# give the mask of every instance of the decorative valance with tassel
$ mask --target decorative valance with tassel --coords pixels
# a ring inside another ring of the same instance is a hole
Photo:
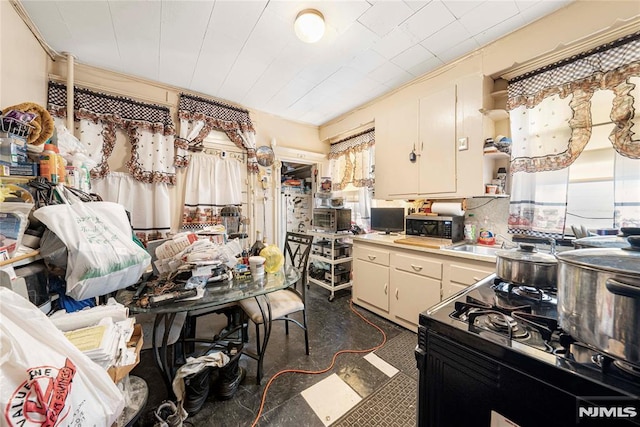
[[[180,138],[190,147],[201,146],[204,139],[213,129],[223,131],[235,145],[247,151],[247,168],[250,173],[256,173],[258,169],[255,151],[256,146],[255,131],[247,110],[236,107],[217,101],[182,93],[180,96],[178,114],[180,121]],[[186,158],[184,164],[189,163]]]

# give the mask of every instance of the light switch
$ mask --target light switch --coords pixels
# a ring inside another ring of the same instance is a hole
[[[458,138],[458,151],[468,150],[468,137]]]

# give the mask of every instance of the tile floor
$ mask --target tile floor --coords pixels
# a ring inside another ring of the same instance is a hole
[[[413,351],[417,341],[417,335],[354,305],[354,309],[383,329],[387,337],[386,345],[374,352],[338,355],[334,368],[320,375],[285,374],[280,376],[270,386],[258,426],[339,426],[415,426],[417,373]],[[243,355],[239,364],[247,369],[247,375],[233,399],[218,402],[212,394],[198,414],[188,418],[185,424],[200,427],[251,426],[258,412],[264,388],[272,376],[282,369],[322,370],[330,366],[334,353],[346,349],[362,350],[375,347],[382,342],[382,334],[351,311],[349,301],[351,297],[350,291],[339,291],[333,303],[327,300],[329,292],[312,284],[308,294],[307,308],[309,325],[310,355],[305,355],[303,332],[291,324],[289,337],[285,336],[283,322],[275,322],[264,363],[265,373],[261,385],[256,382],[256,361]],[[166,389],[154,364],[149,349],[141,354],[141,362],[131,373],[145,379],[149,385],[150,392],[147,405],[138,423],[139,427],[153,425],[152,411],[166,398]],[[223,325],[226,320],[224,316],[214,315],[198,319],[198,334],[202,334],[209,327]],[[253,333],[254,329],[250,324],[249,332]]]

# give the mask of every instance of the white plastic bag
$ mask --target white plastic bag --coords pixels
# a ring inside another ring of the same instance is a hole
[[[26,299],[6,288],[0,287],[0,385],[0,402],[3,420],[0,425],[15,426],[110,426],[124,409],[124,397],[106,372],[71,344],[44,314]]]
[[[149,254],[132,240],[132,231],[123,206],[113,202],[98,202],[84,203],[72,194],[61,188],[59,195],[65,195],[69,202],[65,204],[44,206],[36,210],[33,215],[54,232],[67,247],[68,253],[66,276],[67,287],[66,294],[77,300],[99,296],[118,290],[136,283],[151,261]]]

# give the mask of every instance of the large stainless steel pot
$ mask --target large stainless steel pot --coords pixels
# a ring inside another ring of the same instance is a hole
[[[558,315],[561,328],[574,338],[610,355],[634,364],[640,365],[640,236],[633,236],[628,239],[631,246],[627,248],[579,249],[558,254]]]
[[[518,249],[504,250],[496,252],[496,275],[503,280],[512,283],[520,285],[534,286],[542,289],[549,288],[555,288],[556,284],[557,268],[557,261],[555,256],[551,254],[541,253],[536,250],[535,245],[521,243]]]

